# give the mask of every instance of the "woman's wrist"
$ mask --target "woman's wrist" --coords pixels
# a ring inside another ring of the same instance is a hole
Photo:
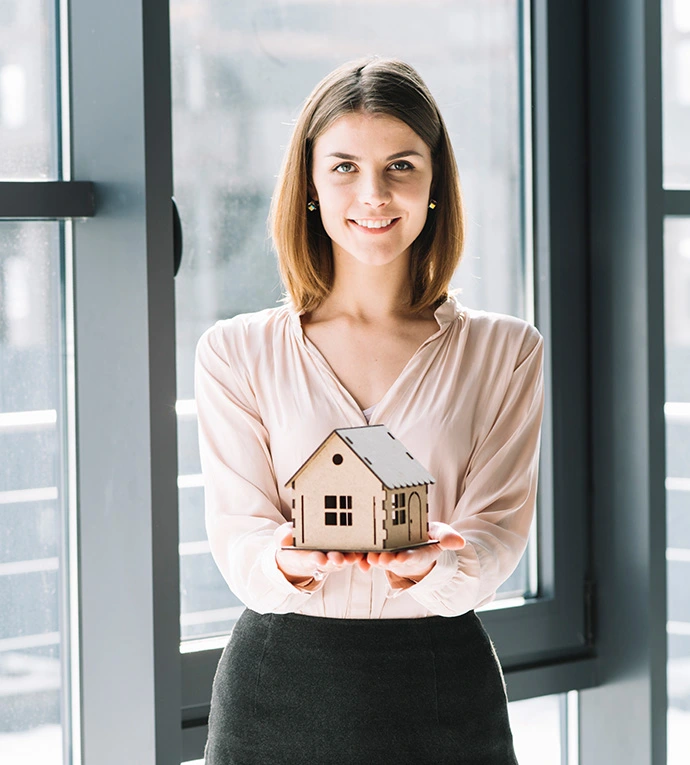
[[[300,589],[310,590],[315,588],[318,583],[315,579],[313,575],[293,575],[286,572],[281,566],[276,554],[276,565],[287,581],[294,586]]]
[[[408,589],[421,581],[432,571],[436,564],[435,560],[426,572],[419,574],[404,576],[399,576],[390,571],[386,571],[391,586],[397,589]]]

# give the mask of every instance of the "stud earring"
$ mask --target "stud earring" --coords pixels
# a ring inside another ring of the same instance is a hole
[[[431,198],[429,205],[428,205],[431,210],[432,208],[432,210],[436,208],[437,204],[436,200],[432,199]]]
[[[319,205],[318,201],[316,200],[310,200],[307,205],[307,209],[311,212],[315,211]]]

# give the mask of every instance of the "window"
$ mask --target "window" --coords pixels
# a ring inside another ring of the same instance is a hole
[[[664,248],[665,280],[666,399],[665,410],[666,427],[667,575],[668,603],[667,639],[668,649],[668,737],[669,765],[682,762],[687,753],[687,732],[690,728],[690,600],[687,584],[690,568],[690,320],[687,314],[685,287],[690,275],[690,216],[666,219]]]
[[[662,50],[663,94],[663,134],[664,186],[668,188],[688,188],[690,184],[690,149],[687,138],[690,130],[690,6],[686,0],[663,0],[662,9],[663,46]]]
[[[663,53],[663,131],[664,185],[668,197],[673,201],[674,215],[666,217],[664,229],[664,308],[665,342],[666,505],[667,647],[667,731],[668,765],[680,764],[687,756],[690,725],[690,597],[687,586],[690,567],[690,202],[686,194],[690,184],[690,152],[686,136],[690,128],[690,9],[686,3],[675,0],[664,0],[662,7]]]
[[[57,50],[57,28],[54,4],[45,0],[38,0],[28,7],[19,0],[4,0],[0,14],[0,24],[2,31],[2,55],[0,59],[0,144],[3,148],[0,154],[0,179],[33,180],[57,179],[59,162],[56,130],[58,119],[55,103],[59,86],[56,79]]]
[[[508,708],[516,755],[518,762],[533,765],[554,765],[559,762],[565,765],[579,765],[577,729],[577,690],[566,694],[539,697],[509,703]]]
[[[352,509],[352,495],[340,495],[339,497],[334,495],[327,495],[325,498],[325,507],[329,508]],[[338,514],[334,512],[325,512],[325,525],[338,525],[338,517],[339,519],[339,525],[343,526],[345,525],[352,526],[352,513],[342,512]]]
[[[197,457],[191,373],[195,340],[215,320],[273,305],[280,293],[275,257],[266,236],[265,223],[277,171],[296,110],[319,77],[343,61],[369,51],[401,57],[416,65],[439,101],[455,147],[465,196],[472,201],[472,218],[465,254],[453,284],[463,287],[462,300],[469,305],[533,318],[531,253],[527,239],[531,191],[524,146],[531,141],[531,127],[523,112],[524,51],[530,44],[521,0],[500,0],[489,5],[478,0],[435,6],[433,24],[429,24],[428,8],[421,1],[398,5],[392,18],[387,3],[372,3],[363,16],[354,0],[341,3],[287,4],[270,0],[260,6],[242,1],[229,5],[222,0],[204,0],[193,8],[183,0],[171,0],[174,188],[184,226],[185,256],[175,281],[178,388],[178,405],[191,413],[179,427],[180,476],[181,588],[188,611],[194,615],[196,637],[204,633],[203,610],[232,616],[240,606],[212,565],[200,518],[203,499]],[[534,554],[523,562],[507,586],[510,593],[526,594],[535,579]],[[232,628],[233,618],[209,626],[211,634]],[[183,639],[190,635],[190,626],[183,627]],[[345,41],[341,29],[350,30]]]
[[[50,755],[66,758],[83,743],[93,760],[130,761],[130,741],[144,742],[143,761],[179,762],[180,715],[184,723],[185,759],[201,756],[211,681],[229,632],[243,608],[214,567],[205,535],[192,380],[193,347],[201,332],[217,319],[267,307],[280,295],[274,257],[266,238],[265,221],[276,172],[295,112],[319,76],[347,58],[373,50],[406,58],[420,69],[446,114],[468,206],[467,247],[455,281],[466,304],[534,319],[547,338],[547,409],[543,431],[538,520],[524,561],[481,615],[504,662],[511,699],[599,683],[588,656],[591,635],[584,605],[587,509],[607,494],[589,461],[589,450],[602,450],[635,490],[635,429],[645,432],[661,409],[632,386],[636,378],[651,384],[661,365],[634,365],[657,344],[652,317],[664,317],[653,285],[660,285],[654,217],[624,201],[628,189],[653,197],[659,141],[655,134],[657,3],[612,4],[466,0],[435,5],[432,25],[424,2],[370,4],[365,15],[355,1],[298,3],[170,0],[171,59],[166,14],[153,3],[139,34],[132,34],[132,16],[108,0],[6,1],[0,5],[3,38],[0,83],[0,195],[5,202],[17,196],[6,180],[59,181],[63,199],[71,199],[70,173],[91,172],[99,193],[99,211],[51,215],[29,204],[18,219],[0,221],[0,449],[11,445],[0,491],[2,615],[0,680],[40,665],[52,711],[31,712],[51,726]],[[666,391],[668,571],[669,753],[685,754],[686,707],[688,599],[683,595],[687,564],[684,338],[688,300],[680,278],[667,285]],[[664,0],[663,163],[667,273],[684,268],[688,207],[688,3]],[[583,765],[622,740],[630,751],[648,751],[636,733],[647,721],[623,729],[606,705],[581,717],[588,730]],[[173,289],[172,268],[169,61],[172,65],[174,180],[185,232],[185,257]],[[658,687],[656,677],[639,673],[629,689],[611,682],[624,711],[649,708],[638,686]],[[5,731],[0,738],[0,758],[37,759],[28,736]],[[603,506],[616,543],[631,515],[658,530],[640,508]],[[606,367],[586,309],[610,322],[601,337],[623,372]],[[643,558],[657,534],[643,540],[634,529],[628,549]],[[604,589],[627,614],[626,592],[611,578]],[[601,416],[613,443],[601,445],[589,405]],[[5,696],[4,720],[33,720]],[[334,526],[350,511],[334,496]],[[630,656],[643,656],[650,644],[628,643]],[[610,376],[589,379],[591,359]],[[56,50],[60,29],[72,48]],[[651,250],[646,261],[635,248],[641,240]],[[102,730],[129,731],[104,741]],[[657,477],[638,459],[639,475]],[[69,18],[55,19],[56,8],[66,8]],[[649,567],[640,562],[643,590]],[[180,524],[170,522],[177,501]],[[32,289],[44,292],[38,309]]]
[[[73,738],[71,708],[78,695],[73,687],[78,661],[78,646],[70,615],[77,578],[72,564],[76,549],[74,529],[74,393],[69,385],[73,372],[71,356],[73,320],[68,313],[67,265],[71,258],[63,222],[41,213],[38,186],[44,181],[60,182],[66,177],[59,164],[61,119],[56,103],[60,89],[57,74],[57,4],[40,0],[27,5],[17,0],[4,0],[0,8],[0,184],[3,188],[0,216],[8,215],[6,201],[14,201],[12,181],[26,181],[30,191],[17,218],[0,221],[0,762],[59,762],[63,751],[79,745]]]
[[[392,511],[391,515],[392,525],[406,524],[406,512],[405,508],[406,500],[406,493],[393,493],[391,499]]]
[[[517,608],[499,607],[482,615],[509,668],[579,650],[583,627],[579,560],[584,558],[581,544],[561,545],[558,536],[578,521],[588,476],[580,464],[581,372],[587,349],[576,326],[560,337],[564,323],[587,303],[578,292],[579,261],[549,271],[549,252],[562,253],[581,229],[579,177],[550,172],[567,155],[576,174],[586,164],[568,140],[551,141],[549,115],[576,133],[581,123],[577,87],[586,48],[564,5],[552,12],[572,47],[545,44],[544,3],[534,5],[541,17],[532,25],[530,4],[516,0],[438,4],[432,25],[424,2],[399,3],[392,18],[388,3],[372,4],[363,16],[356,2],[298,4],[171,0],[172,59],[167,48],[167,16],[152,8],[140,35],[132,35],[132,18],[107,0],[77,0],[56,4],[42,1],[28,12],[20,2],[5,2],[0,13],[6,31],[40,8],[38,23],[22,27],[14,48],[35,68],[54,69],[52,8],[68,7],[70,55],[60,60],[65,92],[56,92],[53,72],[35,94],[38,112],[27,97],[32,80],[6,55],[0,75],[1,141],[9,167],[3,178],[59,178],[62,172],[92,170],[103,203],[93,221],[66,222],[55,263],[74,245],[74,271],[52,281],[51,301],[73,282],[75,305],[64,309],[75,324],[73,334],[53,347],[63,360],[79,359],[79,379],[54,376],[63,389],[56,400],[55,480],[73,481],[60,496],[75,500],[79,486],[79,515],[65,516],[64,539],[80,538],[81,548],[46,553],[79,564],[83,599],[70,618],[80,619],[78,635],[90,649],[80,654],[82,700],[62,699],[65,719],[89,703],[80,734],[87,749],[98,762],[102,729],[129,730],[131,740],[150,742],[141,758],[175,762],[181,705],[187,757],[197,756],[213,673],[232,626],[243,609],[214,566],[205,534],[192,379],[194,344],[213,321],[274,304],[279,295],[275,259],[266,237],[265,222],[275,177],[294,113],[319,76],[345,59],[372,50],[405,58],[418,67],[438,98],[452,136],[469,210],[466,254],[454,281],[467,305],[538,319],[548,336],[554,318],[553,389],[575,392],[554,401],[554,420],[568,435],[568,451],[554,462],[549,418],[545,430],[539,539],[501,595],[515,596]],[[185,258],[172,288],[170,199],[173,173],[168,160],[172,130],[166,66],[172,61],[174,188],[184,226]],[[72,97],[73,136],[41,125],[54,107]],[[71,433],[58,405],[73,393],[80,413]],[[329,512],[349,522],[351,504],[334,496]],[[108,757],[127,761],[127,741],[112,740]],[[69,474],[65,443],[79,453],[79,474]],[[0,311],[18,311],[23,298],[0,296]],[[548,72],[549,99],[531,85]],[[152,741],[151,731],[172,721],[170,731]],[[541,120],[541,141],[533,142],[532,119]],[[64,224],[53,221],[29,227],[48,231]],[[531,227],[536,220],[542,227],[537,248]],[[4,369],[9,353],[4,336],[0,341]],[[182,670],[182,689],[169,668]],[[9,265],[13,281],[24,266]],[[167,670],[152,672],[154,656]],[[176,501],[179,524],[169,522]],[[47,623],[45,641],[58,630]],[[575,414],[563,417],[562,400]],[[59,679],[79,674],[67,667]],[[98,652],[107,643],[108,663]],[[179,584],[172,573],[179,558]],[[567,345],[572,360],[558,354]]]
[[[56,761],[60,755],[64,738],[71,740],[70,727],[61,725],[60,704],[72,694],[62,666],[71,658],[69,621],[62,618],[59,592],[67,586],[67,546],[75,541],[62,539],[69,512],[67,456],[63,451],[66,433],[67,403],[60,394],[64,370],[58,350],[65,331],[59,290],[60,276],[61,223],[53,222],[0,222],[0,456],[0,660],[0,762],[23,761]]]

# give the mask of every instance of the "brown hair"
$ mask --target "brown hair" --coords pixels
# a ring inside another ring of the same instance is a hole
[[[288,145],[272,199],[269,217],[270,230],[277,253],[280,273],[287,292],[281,301],[292,302],[298,311],[312,311],[331,291],[334,276],[331,243],[317,212],[308,213],[307,206],[312,164],[312,152],[315,140],[341,116],[358,111],[387,115],[405,122],[430,148],[433,165],[432,195],[437,201],[437,208],[428,214],[426,224],[413,244],[410,258],[411,312],[420,312],[430,307],[435,308],[457,290],[449,290],[450,281],[461,259],[464,239],[464,215],[458,171],[447,130],[433,96],[415,69],[401,60],[374,56],[345,63],[322,79],[305,101]]]

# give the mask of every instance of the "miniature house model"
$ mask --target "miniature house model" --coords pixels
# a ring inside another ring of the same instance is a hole
[[[294,543],[297,548],[349,551],[375,551],[400,549],[428,543],[428,512],[427,489],[435,480],[425,469],[388,430],[385,425],[335,429],[285,484],[293,489],[292,510],[294,526]]]

